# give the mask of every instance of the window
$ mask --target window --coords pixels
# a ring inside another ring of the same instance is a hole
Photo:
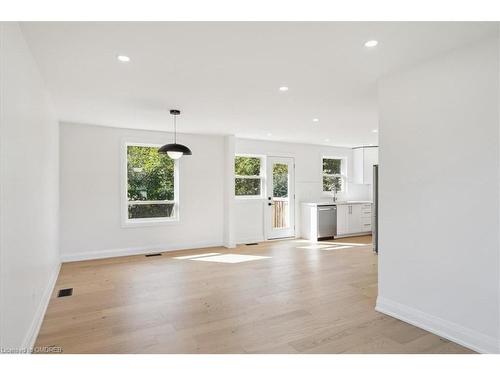
[[[322,157],[322,169],[323,191],[326,192],[333,192],[335,189],[337,192],[341,192],[345,190],[345,174],[343,174],[344,166],[344,159],[338,158]]]
[[[177,203],[177,162],[164,155],[159,155],[158,150],[159,146],[154,145],[134,144],[126,144],[126,191],[126,223],[169,221],[176,219],[178,210]]]
[[[235,195],[238,197],[261,197],[262,193],[262,160],[260,157],[246,156],[235,156]]]

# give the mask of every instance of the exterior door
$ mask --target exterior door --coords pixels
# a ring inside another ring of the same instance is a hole
[[[273,239],[291,237],[295,236],[295,202],[294,179],[294,159],[287,157],[268,157],[267,162],[267,198],[265,203],[266,227],[267,239]]]

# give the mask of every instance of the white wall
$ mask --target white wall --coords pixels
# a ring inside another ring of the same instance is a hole
[[[234,163],[228,153],[247,153],[265,155],[294,157],[296,165],[296,229],[299,236],[300,202],[305,201],[330,199],[322,193],[321,156],[338,156],[347,158],[348,176],[352,175],[352,149],[343,148],[276,142],[235,139],[231,136],[181,135],[182,141],[193,150],[193,156],[182,158],[180,168],[180,192],[181,222],[177,224],[146,227],[122,228],[120,213],[121,198],[120,193],[121,176],[120,171],[121,145],[124,139],[145,142],[168,143],[172,135],[168,133],[120,129],[89,125],[62,123],[61,129],[61,248],[63,260],[87,259],[162,250],[225,245],[230,247],[236,244],[264,240],[264,200],[227,200],[225,194],[234,195]],[[369,199],[369,186],[348,183],[347,199]]]
[[[178,135],[179,141],[189,146],[194,154],[180,159],[180,222],[154,226],[125,228],[121,226],[121,160],[122,154],[121,145],[124,140],[164,144],[172,141],[172,134],[162,132],[144,131],[76,124],[62,124],[60,129],[61,169],[61,251],[63,260],[70,260],[105,257],[151,251],[214,246],[223,245],[224,185],[224,138],[220,136],[188,135]]]
[[[236,246],[235,235],[235,218],[234,214],[235,210],[235,202],[234,198],[235,194],[235,166],[234,162],[235,158],[235,138],[232,134],[228,136],[224,137],[224,247],[233,248]]]
[[[352,170],[353,164],[352,159],[353,151],[349,148],[334,147],[314,145],[242,139],[237,138],[235,149],[236,154],[251,154],[269,156],[282,156],[293,157],[295,161],[295,186],[296,202],[295,216],[296,236],[300,236],[300,203],[332,199],[322,192],[322,156],[337,156],[347,158],[347,171],[348,177],[347,192],[338,198],[357,200],[369,199],[370,185],[359,185],[350,183],[353,174]],[[237,199],[235,201],[235,215],[236,219],[235,236],[237,243],[244,243],[261,241],[265,239],[264,212],[266,200],[244,199]]]
[[[381,80],[379,93],[380,115],[380,181],[379,286],[378,309],[483,352],[499,352],[499,120],[498,116],[499,88],[498,39],[494,38],[484,42],[452,51],[398,73],[393,74]]]
[[[0,23],[0,215],[0,304],[0,347],[5,349],[28,348],[32,346],[38,332],[60,265],[58,242],[58,127],[49,98],[40,75],[17,23]]]

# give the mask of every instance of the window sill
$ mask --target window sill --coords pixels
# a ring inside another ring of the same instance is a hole
[[[247,200],[262,200],[265,198],[261,196],[235,196],[235,199],[238,200],[246,201]]]
[[[127,220],[123,222],[122,223],[122,228],[147,227],[154,226],[176,225],[180,224],[180,222],[179,218],[174,218],[176,219],[147,219]]]

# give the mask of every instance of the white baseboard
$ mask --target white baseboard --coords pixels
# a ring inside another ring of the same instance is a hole
[[[60,271],[61,263],[59,263],[54,269],[47,284],[37,309],[31,324],[28,332],[23,342],[22,348],[32,349],[34,346],[37,338],[53,291]]]
[[[500,353],[500,342],[495,338],[449,321],[426,313],[408,306],[379,296],[377,299],[376,310],[380,312],[418,327],[480,353]]]
[[[366,232],[362,232],[349,234],[342,235],[338,235],[334,237],[337,239],[338,238],[343,238],[354,237],[370,235],[373,233],[370,231]]]
[[[63,263],[86,260],[91,260],[116,257],[146,254],[153,253],[202,248],[217,247],[221,247],[224,245],[222,241],[218,242],[203,242],[179,244],[154,245],[145,247],[122,248],[116,249],[108,249],[76,253],[62,254],[61,257]]]

